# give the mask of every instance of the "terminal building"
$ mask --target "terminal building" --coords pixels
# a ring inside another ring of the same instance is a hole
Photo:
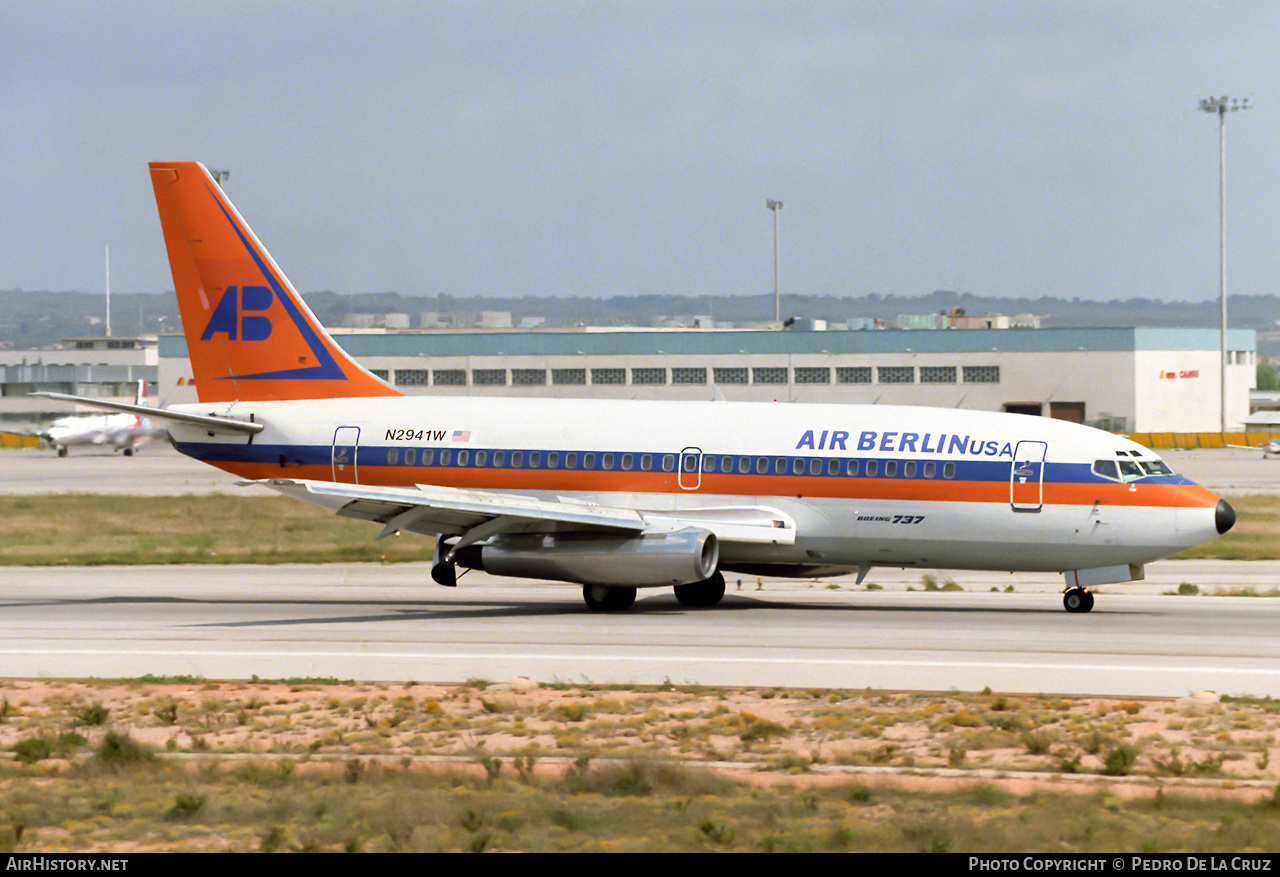
[[[892,331],[715,330],[587,330],[432,331],[336,330],[335,341],[370,370],[408,394],[664,399],[912,405],[1002,411],[1061,418],[1119,432],[1218,432],[1221,426],[1220,333],[1212,329],[1099,328],[1080,329],[987,328]],[[1227,399],[1228,430],[1241,430],[1249,413],[1249,393],[1256,383],[1256,339],[1253,329],[1228,332]],[[158,377],[160,398],[166,405],[197,401],[183,336],[159,337]]]
[[[157,339],[153,336],[65,338],[61,348],[32,350],[0,350],[0,428],[6,425],[36,425],[67,415],[69,406],[29,396],[31,392],[44,391],[130,402],[134,401],[139,380],[146,380],[149,398],[154,398],[158,390],[158,358]]]

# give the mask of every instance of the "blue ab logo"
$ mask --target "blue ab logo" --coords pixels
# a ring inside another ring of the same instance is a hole
[[[247,315],[246,312],[263,312],[269,309],[273,302],[273,294],[270,288],[259,286],[231,286],[226,289],[200,339],[207,342],[216,333],[227,333],[228,340],[259,341],[267,339],[272,333],[272,323],[267,317]]]

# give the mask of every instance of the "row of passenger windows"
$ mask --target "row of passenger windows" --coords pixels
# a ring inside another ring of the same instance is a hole
[[[718,385],[784,385],[790,383],[811,385],[893,383],[950,384],[963,383],[1000,383],[1000,366],[836,366],[798,366],[794,367],[631,367],[536,369],[470,369],[470,386],[508,386],[587,385],[615,385],[706,385],[709,378]],[[464,369],[394,369],[394,384],[405,386],[468,386],[468,371]],[[374,369],[373,373],[386,380],[392,380],[390,369]]]
[[[477,467],[619,471],[676,471],[678,454],[657,455],[653,454],[538,451],[502,451],[400,448],[390,448],[387,452],[388,465]],[[680,468],[687,473],[697,473],[700,460],[703,473],[775,475],[791,475],[905,478],[955,478],[956,463],[927,461],[874,460],[684,454],[680,456]]]

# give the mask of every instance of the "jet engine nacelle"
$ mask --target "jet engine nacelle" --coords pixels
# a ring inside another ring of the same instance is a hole
[[[689,584],[712,578],[718,566],[719,548],[715,533],[704,529],[688,528],[677,532],[627,537],[617,537],[578,533],[504,537],[487,544],[468,546],[457,552],[456,561],[459,566],[479,569],[495,575],[572,582],[581,584],[635,587],[656,587]]]

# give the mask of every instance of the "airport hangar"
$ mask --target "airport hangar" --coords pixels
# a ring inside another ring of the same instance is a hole
[[[741,401],[917,405],[1026,413],[1084,422],[1117,432],[1218,432],[1220,428],[1219,331],[1211,329],[1111,328],[1053,329],[834,330],[606,329],[449,331],[338,330],[332,333],[337,343],[367,368],[409,394],[709,400],[717,390],[726,400]],[[1228,332],[1228,430],[1239,430],[1249,413],[1249,392],[1256,384],[1256,338],[1253,329]],[[159,338],[159,392],[166,405],[197,401],[183,335],[166,335]]]

